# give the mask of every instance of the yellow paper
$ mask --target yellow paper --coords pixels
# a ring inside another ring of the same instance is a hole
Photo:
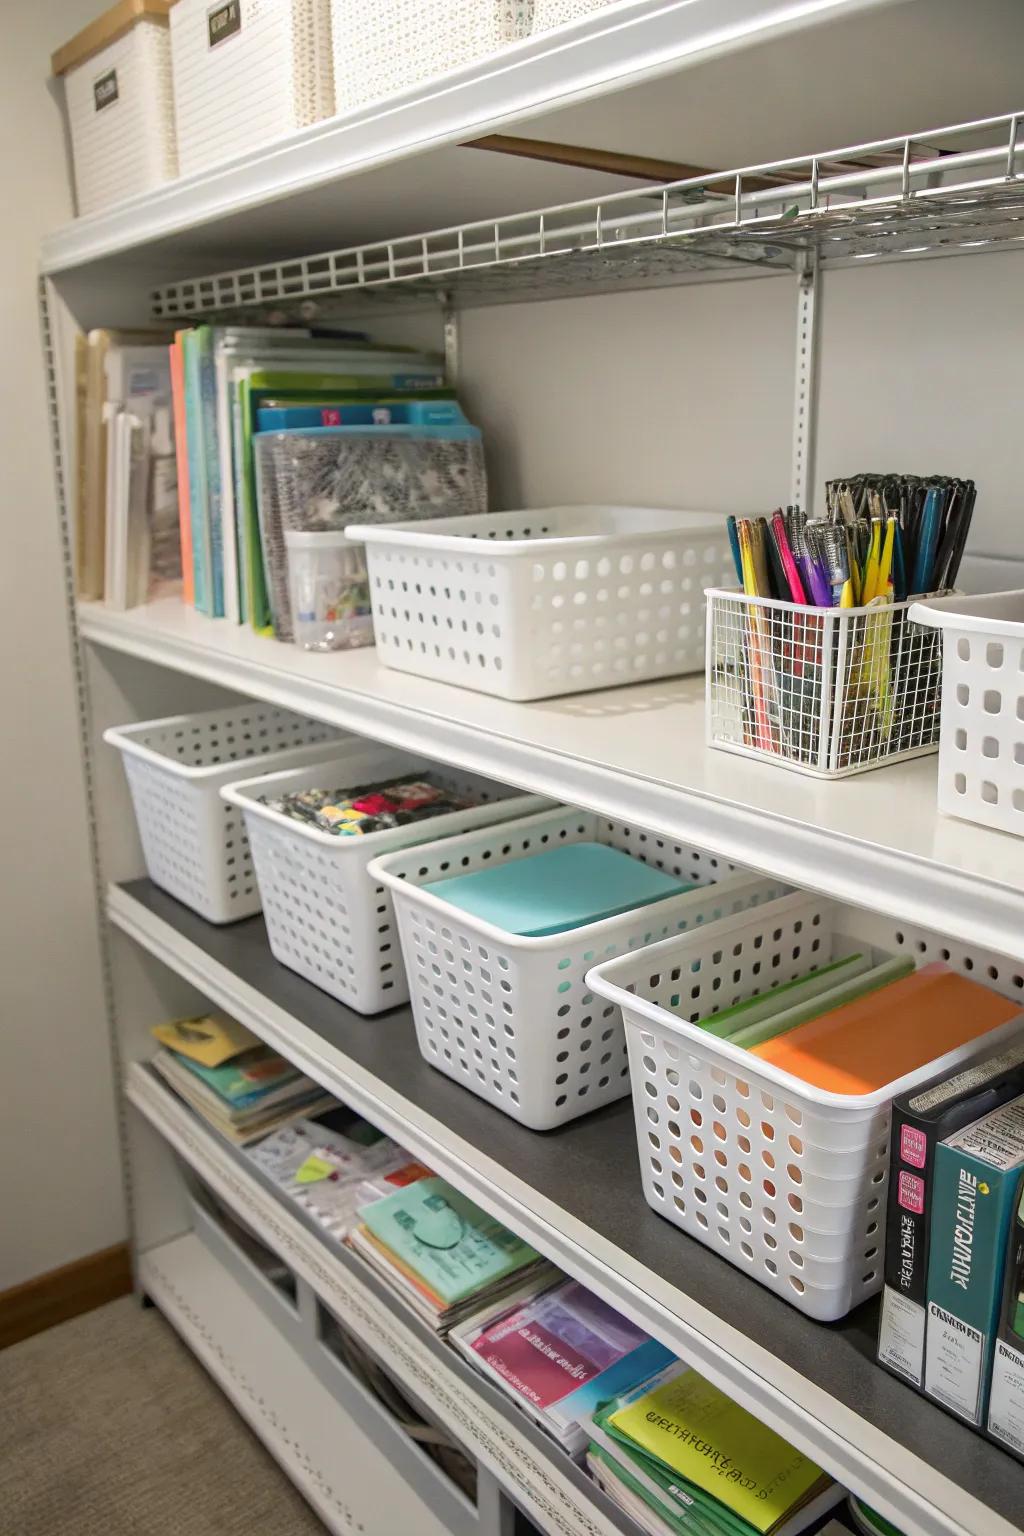
[[[152,1033],[161,1044],[207,1067],[217,1067],[242,1052],[260,1044],[260,1040],[243,1025],[227,1015],[209,1014],[153,1026]]]
[[[295,1182],[302,1185],[318,1182],[328,1177],[335,1171],[334,1166],[330,1162],[316,1154],[311,1154],[298,1169],[294,1176]]]
[[[707,1492],[761,1532],[769,1532],[802,1502],[823,1476],[821,1469],[693,1370],[681,1365],[678,1371],[648,1393],[611,1415],[608,1423],[676,1475]]]

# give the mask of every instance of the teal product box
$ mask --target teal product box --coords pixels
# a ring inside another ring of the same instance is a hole
[[[1004,1263],[1024,1156],[1024,1096],[1017,1098],[940,1143],[936,1155],[934,1197],[928,1273],[928,1311],[925,1356],[924,1391],[972,1425],[985,1424],[991,1368],[1004,1291]]]
[[[1005,1274],[1001,1322],[995,1346],[988,1409],[987,1428],[990,1437],[1024,1460],[1024,1177],[1018,1182],[1015,1202],[1015,1218],[1009,1235],[1004,1266]]]

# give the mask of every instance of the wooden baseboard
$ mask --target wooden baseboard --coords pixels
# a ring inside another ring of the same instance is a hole
[[[0,1349],[127,1294],[133,1288],[129,1245],[122,1243],[80,1259],[0,1293]]]

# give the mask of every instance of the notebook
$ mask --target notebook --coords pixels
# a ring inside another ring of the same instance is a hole
[[[618,850],[597,843],[583,842],[552,847],[529,857],[425,885],[423,889],[454,906],[506,932],[529,937],[549,936],[588,924],[688,891],[693,887]]]
[[[936,962],[872,994],[827,1013],[753,1049],[752,1054],[811,1085],[838,1094],[869,1094],[1005,1023],[1020,1011],[1012,1001]]]

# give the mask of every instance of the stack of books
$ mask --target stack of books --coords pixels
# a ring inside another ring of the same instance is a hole
[[[591,1420],[591,1442],[586,1461],[594,1479],[649,1536],[798,1536],[844,1496],[842,1489],[806,1457],[685,1364],[678,1360],[654,1377],[600,1407]]]
[[[348,1243],[386,1283],[441,1336],[473,1313],[528,1284],[555,1277],[558,1273],[534,1250],[439,1177],[431,1175],[359,1208],[359,1220]]]
[[[336,1103],[333,1097],[235,1021],[222,1016],[212,1015],[155,1027],[153,1032],[163,1047],[153,1059],[152,1066],[199,1115],[230,1142],[242,1146],[299,1117],[329,1109]]]
[[[496,1382],[573,1457],[582,1457],[588,1446],[590,1417],[604,1402],[646,1380],[673,1362],[672,1353],[575,1281],[562,1276],[547,1284],[534,1280],[529,1294],[510,1307],[507,1297],[451,1331],[450,1341],[476,1368]]]

